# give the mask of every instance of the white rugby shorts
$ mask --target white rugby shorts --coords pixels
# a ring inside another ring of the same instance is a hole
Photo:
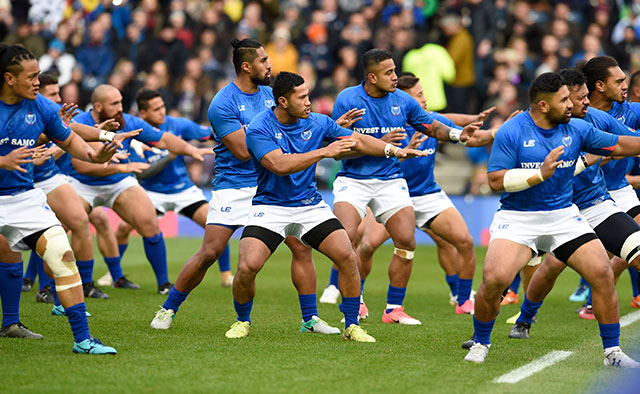
[[[61,174],[56,174],[49,178],[39,182],[34,183],[34,187],[41,189],[47,195],[58,187],[65,184],[69,184],[66,176]]]
[[[411,197],[415,213],[416,223],[416,228],[424,228],[429,221],[445,210],[454,206],[453,204],[445,192],[441,190],[441,191],[420,196]]]
[[[193,186],[178,193],[171,194],[161,193],[150,191],[146,191],[156,210],[160,212],[160,217],[168,211],[173,211],[179,213],[183,209],[191,205],[201,201],[206,201],[206,197],[200,188]]]
[[[527,246],[537,254],[544,252],[552,252],[558,247],[585,234],[595,233],[584,217],[580,215],[577,206],[573,205],[567,208],[548,211],[524,211],[500,210],[496,212],[490,228],[491,239],[506,239]]]
[[[365,215],[367,206],[370,208],[376,220],[383,221],[383,216],[387,219],[393,215],[383,215],[386,213],[392,210],[396,212],[405,207],[412,206],[412,202],[409,193],[407,184],[405,179],[399,178],[390,180],[370,179],[357,179],[341,176],[336,178],[333,185],[334,204],[338,202],[346,202],[355,207],[362,219]]]
[[[216,190],[212,191],[212,197],[209,203],[209,210],[206,221],[207,225],[220,225],[233,227],[236,226],[245,226],[248,220],[253,198],[257,190],[257,187],[249,187],[245,188]]]
[[[599,203],[584,209],[580,210],[580,214],[585,218],[591,227],[595,229],[597,226],[613,215],[617,213],[626,213],[618,207],[617,203],[609,199],[607,199]]]
[[[74,178],[69,178],[71,179],[70,183],[81,197],[88,202],[91,207],[102,206],[112,208],[115,201],[119,195],[127,189],[134,186],[139,186],[137,181],[133,176],[129,176],[113,184],[101,185],[88,185],[81,182]]]
[[[632,209],[640,205],[640,201],[635,191],[631,185],[629,185],[617,190],[609,190],[609,193],[620,209],[625,212],[628,212]]]
[[[35,188],[15,195],[5,196],[0,196],[0,234],[7,239],[12,250],[16,252],[26,251],[30,248],[21,240],[30,235],[56,225],[61,225],[56,216],[47,203],[47,199],[45,194],[41,189]]]

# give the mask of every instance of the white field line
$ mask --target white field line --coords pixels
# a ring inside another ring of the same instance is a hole
[[[625,327],[639,320],[640,320],[640,311],[637,311],[630,313],[621,317],[620,320],[620,325],[621,327]]]
[[[552,365],[565,359],[570,356],[574,352],[566,351],[552,351],[544,356],[531,362],[508,373],[501,376],[494,380],[495,383],[507,383],[514,384]]]

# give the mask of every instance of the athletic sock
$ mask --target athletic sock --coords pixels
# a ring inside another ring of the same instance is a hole
[[[0,294],[2,310],[2,327],[6,327],[12,324],[19,322],[19,312],[23,273],[23,261],[16,263],[6,263],[0,262]]]
[[[116,281],[124,276],[121,265],[121,255],[116,257],[104,257],[105,262],[111,275],[113,281]]]
[[[509,289],[518,294],[519,287],[521,282],[521,276],[519,272],[515,277],[513,281],[509,287]]]
[[[584,305],[585,307],[590,306],[593,304],[592,295],[593,295],[591,289],[590,285],[589,284],[589,295]]]
[[[30,258],[29,266],[32,261],[37,270],[37,274],[39,283],[39,291],[43,290],[45,286],[46,286],[50,283],[50,279],[46,273],[44,265],[44,261],[34,252],[32,252]]]
[[[315,293],[311,294],[299,294],[299,300],[302,316],[303,321],[306,322],[310,320],[314,316],[318,316],[317,305],[317,301],[316,294]]]
[[[361,298],[362,296],[364,291],[364,287],[365,281],[367,279],[361,279]]]
[[[221,254],[218,258],[218,263],[220,272],[224,272],[229,271],[231,270],[230,261],[230,249],[228,243],[225,248]]]
[[[640,293],[638,286],[638,282],[639,276],[638,272],[635,268],[631,267],[628,268],[628,269],[631,279],[632,288],[633,292],[633,298],[637,297]]]
[[[338,283],[339,271],[334,267],[331,268],[330,280],[329,285],[332,285],[336,287],[337,288],[339,288]]]
[[[31,252],[31,253],[26,271],[24,273],[23,277],[29,279],[33,282],[35,282],[36,277],[38,274],[38,270],[34,260],[34,256],[35,256],[39,257],[36,252],[32,251]]]
[[[516,322],[518,323],[523,322],[531,324],[535,315],[537,314],[537,310],[539,309],[543,302],[533,302],[528,299],[525,294],[524,302],[522,303],[520,311],[521,312]]]
[[[387,302],[386,313],[390,313],[394,309],[397,307],[402,306],[406,293],[406,288],[392,287],[394,286],[389,285],[387,295]]]
[[[124,254],[128,247],[128,243],[124,243],[126,244],[118,244],[119,255],[121,259],[122,258]]]
[[[580,282],[579,286],[586,286],[584,285],[588,286],[590,284],[582,277],[580,277]]]
[[[234,299],[234,307],[236,311],[237,315],[237,321],[244,321],[249,322],[250,325],[251,323],[250,316],[252,308],[253,302],[253,300],[243,304],[237,303]]]
[[[358,325],[358,318],[360,302],[360,297],[342,297],[342,301],[339,307],[340,311],[344,314],[345,320],[345,328],[347,328],[353,324]]]
[[[79,343],[90,338],[90,334],[86,312],[86,306],[84,302],[65,308],[66,314],[73,333],[75,343]]]
[[[452,275],[445,275],[445,279],[450,289],[452,296],[457,296],[458,288],[458,276],[459,275],[456,274]]]
[[[603,347],[605,349],[616,346],[619,346],[620,328],[620,323],[614,323],[612,324],[599,324],[600,335],[602,339]]]
[[[165,242],[162,233],[160,233],[151,237],[147,237],[143,238],[145,254],[153,269],[155,274],[158,286],[163,284],[169,282],[168,273]]]
[[[466,279],[458,278],[458,296],[457,300],[459,306],[462,306],[470,297],[472,286],[473,279]]]
[[[186,299],[189,293],[184,293],[178,290],[173,286],[170,291],[166,300],[163,305],[163,309],[171,309],[177,313],[181,305]]]
[[[85,284],[91,283],[93,280],[93,272],[94,260],[93,259],[89,260],[76,260],[76,264],[81,277],[82,283]]]
[[[54,278],[51,278],[50,281],[49,281],[54,300],[54,306],[61,306],[61,303],[58,297]]]
[[[495,322],[495,319],[491,321],[487,322],[481,322],[477,320],[474,315],[473,320],[475,336],[474,341],[480,343],[484,345],[488,345],[491,343],[490,340],[491,333]]]

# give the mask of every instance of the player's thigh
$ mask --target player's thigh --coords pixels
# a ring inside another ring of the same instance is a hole
[[[238,272],[250,272],[255,273],[259,272],[262,268],[271,254],[271,250],[264,241],[258,238],[250,237],[243,237],[240,241],[240,249],[238,265]]]
[[[567,260],[567,265],[572,268],[582,276],[592,285],[599,283],[605,282],[613,284],[613,272],[610,266],[609,258],[605,249],[600,240],[596,238],[589,241],[579,246],[570,256]]]
[[[133,226],[139,232],[142,226],[158,227],[155,208],[143,188],[139,185],[135,185],[124,190],[115,200],[113,206],[114,211],[124,220]]]
[[[366,226],[363,230],[363,232],[360,244],[360,248],[365,251],[372,253],[380,247],[386,240],[390,238],[390,235],[387,230],[383,224],[379,223],[372,218],[369,220],[365,219]]]
[[[306,245],[296,238],[292,236],[285,237],[285,243],[292,253],[292,259],[295,261],[302,261],[313,262],[313,250],[311,246]]]
[[[73,230],[79,227],[84,227],[88,226],[88,216],[86,212],[84,202],[70,184],[62,184],[50,192],[47,196],[48,203],[62,223]]]
[[[19,263],[22,261],[22,257],[21,253],[15,252],[11,250],[9,243],[5,237],[0,234],[0,262],[5,263]]]
[[[385,224],[386,229],[393,240],[395,246],[402,249],[412,250],[415,249],[415,218],[414,211],[412,206],[405,206],[390,217]]]
[[[532,249],[527,246],[507,239],[499,238],[491,240],[489,244],[484,262],[483,275],[483,281],[495,284],[507,284],[511,282],[517,273],[525,267],[533,255]]]
[[[338,229],[327,235],[318,246],[318,251],[325,255],[334,262],[339,264],[346,262],[356,262],[356,255],[348,236],[345,230],[341,229]]]
[[[436,234],[440,236],[445,240],[457,246],[461,246],[465,248],[473,248],[473,240],[466,224],[458,210],[454,207],[450,207],[441,212],[430,224],[430,229]]]

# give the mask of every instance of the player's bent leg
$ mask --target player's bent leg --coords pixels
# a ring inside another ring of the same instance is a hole
[[[114,231],[111,227],[108,217],[103,207],[99,206],[94,208],[89,215],[89,219],[95,228],[98,248],[103,257],[108,269],[108,273],[97,281],[100,284],[104,283],[106,285],[112,284],[115,288],[135,289],[139,289],[140,286],[128,280],[124,275],[121,264],[121,255]]]
[[[357,209],[350,203],[341,201],[342,202],[336,202],[333,206],[333,212],[340,222],[349,236],[350,242],[355,242],[357,237],[357,230],[359,225],[363,219],[364,213],[361,215]]]
[[[6,238],[0,235],[0,297],[2,309],[2,326],[0,329],[0,338],[17,338],[42,339],[43,335],[30,331],[20,320],[20,300],[22,289],[23,263],[21,254],[12,251]]]
[[[125,221],[123,219],[118,225],[115,232],[115,236],[119,253],[121,258],[128,247],[130,233],[133,231],[133,227]]]
[[[458,252],[454,245],[446,241],[441,237],[435,234],[432,230],[423,228],[422,230],[426,232],[435,242],[437,249],[438,262],[445,273],[445,280],[450,289],[449,298],[449,304],[453,306],[457,305],[457,295],[458,277],[457,268],[459,260]]]
[[[482,282],[475,297],[475,312],[473,320],[474,328],[474,343],[464,361],[483,363],[488,353],[491,342],[490,337],[500,305],[500,299],[503,292],[509,285],[515,276],[527,263],[533,254],[529,247],[506,239],[497,238],[490,241],[485,259]]]
[[[116,354],[116,349],[104,345],[98,340],[91,337],[88,324],[81,279],[75,263],[75,259],[64,230],[59,226],[53,226],[46,230],[35,234],[38,238],[35,244],[35,249],[42,257],[46,265],[47,273],[55,279],[56,292],[64,308],[74,336],[73,352],[85,354]]]

